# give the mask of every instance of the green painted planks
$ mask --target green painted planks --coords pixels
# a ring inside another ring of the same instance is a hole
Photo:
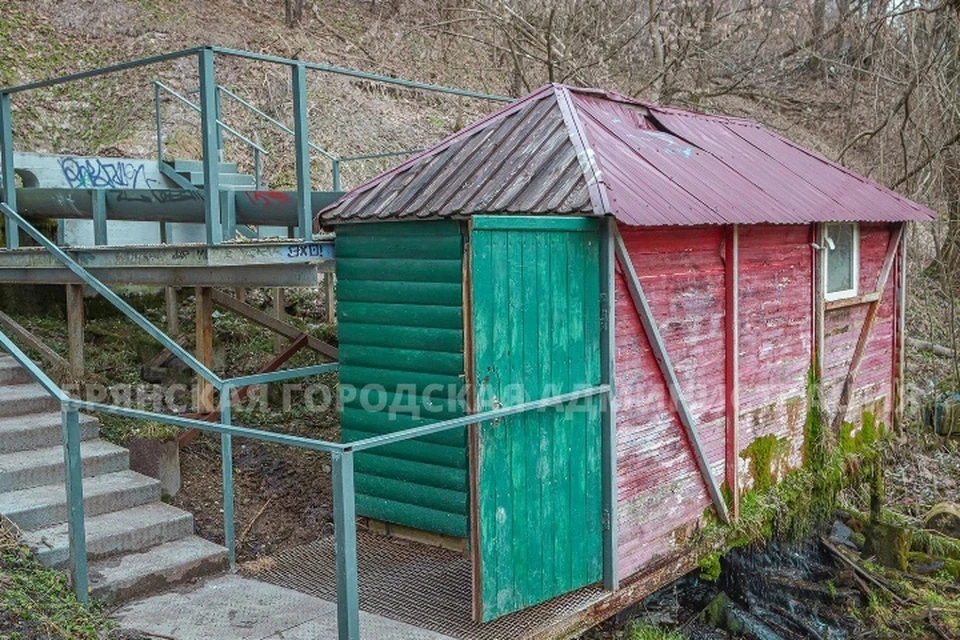
[[[439,282],[443,283],[459,280],[462,276],[462,262],[461,258],[445,260],[407,260],[402,265],[402,269],[398,269],[398,261],[375,258],[364,259],[356,258],[350,259],[337,256],[336,265],[338,280],[361,281],[359,280],[375,281]]]
[[[602,537],[600,401],[594,397],[567,409],[524,414],[480,425],[478,448],[478,516],[482,620],[488,620],[532,605],[599,580],[602,576]],[[471,242],[473,254],[473,316],[479,410],[553,395],[600,382],[599,228],[595,220],[528,218],[521,221],[476,217]]]
[[[429,351],[438,351],[450,353],[462,353],[463,343],[463,329],[451,330],[431,328],[411,327],[356,323],[338,327],[338,339],[356,345],[376,346]]]
[[[397,501],[385,499],[358,493],[356,498],[357,512],[361,514],[370,513],[377,513],[377,519],[453,537],[464,537],[462,532],[468,530],[467,515],[454,514]]]
[[[343,441],[350,442],[464,415],[463,381],[464,377],[462,287],[462,241],[459,222],[443,221],[346,225],[338,226],[336,244],[337,258],[341,412]],[[465,428],[356,453],[358,514],[377,519],[457,537],[467,537],[467,445]]]
[[[458,375],[464,371],[463,353],[448,353],[436,351],[426,351],[397,348],[361,345],[352,345],[345,353],[340,353],[340,362],[344,365],[371,367],[376,367],[381,363],[389,363],[391,370],[397,370],[451,376]]]

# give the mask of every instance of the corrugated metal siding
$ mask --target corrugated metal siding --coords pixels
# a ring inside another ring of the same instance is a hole
[[[480,426],[478,436],[478,514],[482,611],[483,621],[523,608],[599,580],[602,573],[600,401],[593,397],[577,406],[531,413]],[[568,227],[577,220],[537,219],[537,228],[481,228],[482,221],[505,225],[512,219],[477,217],[472,235],[474,327],[479,411],[562,393],[599,383],[599,228],[592,219],[577,231]]]
[[[462,239],[458,222],[424,222],[406,225],[386,224],[345,226],[338,230],[336,241],[338,289],[338,305],[342,438],[346,442],[460,416],[465,412],[458,400],[463,388],[464,360],[462,285]],[[456,537],[468,537],[467,508],[468,495],[466,433],[463,429],[390,445],[356,455],[357,512],[361,515]]]
[[[616,377],[618,394],[617,437],[619,522],[619,553],[622,575],[629,576],[657,556],[676,548],[684,540],[686,528],[697,520],[711,503],[669,395],[621,275],[616,283]],[[640,229],[621,226],[621,231],[695,420],[715,476],[722,483],[725,439],[724,267],[720,258],[723,229],[715,227],[691,228],[679,236],[673,228]]]
[[[890,427],[892,406],[892,377],[894,332],[895,294],[896,280],[891,276],[887,283],[874,328],[867,343],[847,413],[847,420],[859,425],[863,408],[873,412],[878,420]],[[827,311],[825,315],[825,336],[824,387],[828,407],[832,412],[838,405],[841,392],[866,314],[867,304]],[[887,251],[891,231],[887,225],[872,225],[860,224],[860,257],[859,294],[875,291],[877,278]]]
[[[740,401],[739,443],[742,451],[756,439],[769,434],[790,439],[791,446],[787,461],[794,467],[801,462],[807,404],[806,389],[811,363],[812,335],[812,269],[811,227],[807,225],[763,226],[739,228]],[[738,459],[742,489],[752,486],[748,460]]]
[[[791,223],[844,220],[874,221],[929,220],[936,214],[747,120],[706,115],[651,105],[614,93],[551,84],[535,92],[345,195],[318,216],[327,223],[384,219],[459,217],[488,213],[611,215],[628,224],[642,226],[718,224]]]

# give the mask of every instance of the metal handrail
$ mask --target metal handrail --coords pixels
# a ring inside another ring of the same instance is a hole
[[[257,150],[264,155],[270,155],[269,151],[247,137],[222,121],[217,119],[216,123],[220,128],[241,140],[248,146]],[[173,97],[197,113],[201,113],[201,108],[197,105],[167,85],[160,81],[154,81],[154,84],[160,89]]]
[[[196,112],[202,114],[200,106],[194,103],[170,87],[160,81],[154,81],[155,122],[157,141],[157,157],[158,165],[162,170],[164,149],[162,125],[162,116],[160,100],[160,91],[162,90]],[[254,175],[255,187],[258,191],[261,187],[261,155],[270,156],[269,151],[223,122],[220,118],[218,107],[216,123],[219,131],[224,130],[237,138],[253,149]]]

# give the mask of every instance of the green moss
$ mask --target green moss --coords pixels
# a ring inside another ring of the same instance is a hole
[[[639,621],[632,626],[628,635],[629,640],[682,640],[683,636],[678,632],[666,630],[661,627],[645,621]]]
[[[719,552],[714,552],[702,558],[699,563],[700,573],[700,577],[705,580],[713,582],[720,578],[722,570],[720,561],[721,555]]]
[[[754,481],[754,489],[758,491],[766,491],[773,487],[777,480],[775,467],[779,465],[782,458],[789,449],[789,441],[785,438],[779,438],[772,434],[767,434],[756,439],[740,453],[741,458],[749,460],[751,473]]]

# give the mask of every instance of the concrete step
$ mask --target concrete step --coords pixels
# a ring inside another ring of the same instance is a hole
[[[192,514],[160,502],[156,502],[85,519],[88,559],[93,561],[117,554],[122,554],[145,549],[190,536],[194,533],[194,522]],[[68,529],[65,522],[51,527],[27,533],[23,537],[44,564],[58,568],[65,567],[69,559]]]
[[[190,536],[163,544],[140,552],[116,556],[91,563],[89,569],[91,595],[95,598],[109,603],[124,601],[153,592],[165,590],[173,586],[225,569],[228,565],[227,552],[225,548],[195,536]]]
[[[61,414],[57,412],[48,412],[28,415],[0,418],[0,454],[23,451],[61,445],[62,441],[62,429]],[[80,419],[81,440],[89,440],[97,438],[99,431],[99,422],[95,417],[81,414]]]
[[[14,385],[0,385],[0,417],[20,416],[33,413],[46,412],[60,408],[58,403],[40,384],[16,384]]]
[[[161,492],[159,481],[129,470],[92,477],[83,482],[85,515],[89,518],[111,512],[159,501]],[[67,515],[65,486],[60,483],[0,494],[0,512],[24,531],[31,531],[66,522]]]
[[[62,446],[49,447],[0,455],[0,492],[16,491],[44,485],[62,483],[64,479],[64,462]],[[112,444],[103,440],[94,440],[81,443],[80,449],[84,477],[90,477],[129,469],[129,453],[127,449]]]
[[[203,163],[199,160],[175,159],[171,162],[166,163],[171,165],[175,171],[179,173],[190,172],[203,172]],[[235,163],[219,163],[219,171],[222,173],[238,173],[238,165]]]
[[[23,384],[30,383],[34,381],[32,377],[25,368],[20,365],[12,356],[0,356],[0,384],[6,385],[11,384]]]
[[[251,175],[232,173],[221,173],[219,177],[219,183],[222,188],[233,187],[247,187],[251,188],[255,186],[255,178]],[[204,186],[204,177],[202,172],[180,172],[182,176],[199,188]]]

